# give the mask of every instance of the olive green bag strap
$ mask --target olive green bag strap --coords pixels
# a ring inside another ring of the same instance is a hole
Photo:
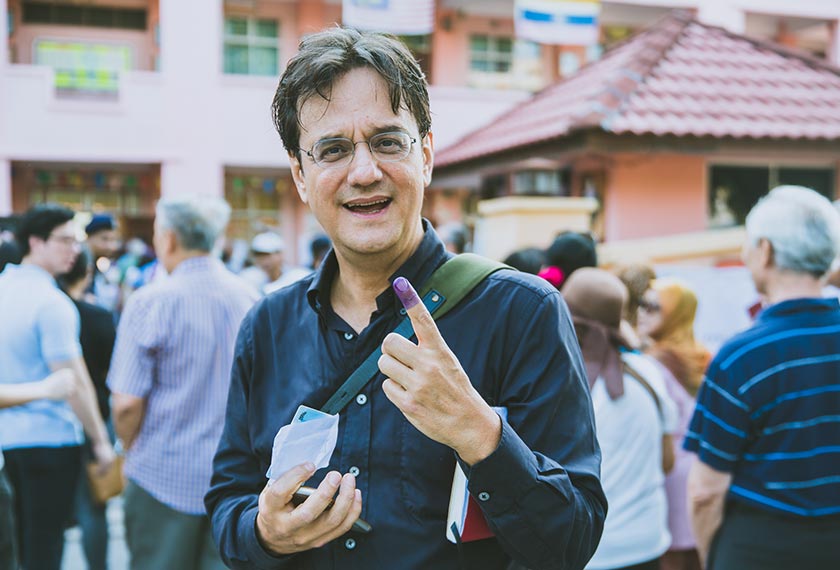
[[[491,274],[501,269],[511,269],[507,265],[473,254],[459,254],[450,259],[437,269],[421,289],[420,296],[423,302],[436,321],[455,307],[482,281]],[[339,413],[379,372],[378,361],[382,353],[379,346],[347,379],[321,408],[324,413],[333,414]],[[407,315],[393,331],[406,338],[414,337],[414,329]]]

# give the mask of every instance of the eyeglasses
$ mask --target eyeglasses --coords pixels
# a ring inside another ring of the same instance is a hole
[[[661,306],[657,302],[653,301],[643,300],[639,302],[639,308],[649,313],[655,313],[661,311]]]
[[[56,241],[66,246],[74,246],[79,243],[75,236],[57,235],[52,234],[48,236],[47,241],[51,240]]]
[[[310,150],[303,150],[320,168],[333,168],[342,167],[350,164],[354,156],[356,145],[363,143],[367,144],[372,155],[378,162],[395,162],[406,158],[410,152],[412,145],[418,141],[406,133],[400,132],[388,132],[375,135],[367,140],[355,142],[347,138],[334,138],[324,139],[316,142]]]

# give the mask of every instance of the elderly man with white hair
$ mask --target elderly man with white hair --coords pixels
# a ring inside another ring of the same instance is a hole
[[[751,210],[746,220],[747,239],[742,256],[757,289],[768,302],[751,328],[728,341],[710,364],[684,446],[698,455],[689,477],[689,500],[698,548],[711,570],[764,570],[798,568],[817,569],[840,568],[840,549],[837,545],[840,527],[840,384],[840,302],[821,296],[825,276],[840,251],[840,215],[826,198],[807,188],[787,186],[775,188]]]
[[[113,412],[116,431],[126,449],[125,525],[133,570],[175,568],[205,569],[225,567],[216,553],[202,499],[210,484],[213,455],[221,435],[236,335],[242,319],[258,297],[244,281],[228,272],[221,262],[209,254],[229,221],[230,206],[219,198],[185,196],[162,199],[157,206],[154,237],[155,252],[170,277],[140,289],[129,299],[120,322],[108,382],[113,394]]]

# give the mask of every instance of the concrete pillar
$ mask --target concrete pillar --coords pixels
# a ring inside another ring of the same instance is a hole
[[[829,29],[830,41],[827,55],[827,59],[836,66],[840,66],[840,19],[837,19],[829,22]]]
[[[167,131],[166,136],[176,153],[161,165],[161,194],[195,193],[223,196],[223,173],[221,161],[221,131],[218,120],[219,114],[234,111],[223,108],[221,91],[223,8],[222,0],[160,0],[160,35],[161,43],[160,66],[166,88],[165,123]]]
[[[11,162],[3,157],[0,157],[0,216],[9,216],[13,211],[12,205],[11,166]]]
[[[2,143],[0,143],[0,216],[12,214],[11,175],[11,164],[6,155]],[[8,30],[7,19],[8,9],[7,0],[0,0],[0,85],[4,84],[4,77],[8,63]],[[8,134],[5,130],[2,114],[6,112],[5,103],[4,89],[0,88],[0,141],[8,140]]]
[[[697,14],[697,19],[706,24],[723,27],[734,33],[743,34],[746,29],[746,15],[744,10],[734,5],[730,2],[712,1],[705,1],[699,3]]]

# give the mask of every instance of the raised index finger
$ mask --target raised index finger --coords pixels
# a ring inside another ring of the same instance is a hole
[[[393,283],[393,289],[406,310],[411,322],[418,340],[418,344],[445,344],[441,335],[432,316],[409,281],[403,277],[397,277]]]

